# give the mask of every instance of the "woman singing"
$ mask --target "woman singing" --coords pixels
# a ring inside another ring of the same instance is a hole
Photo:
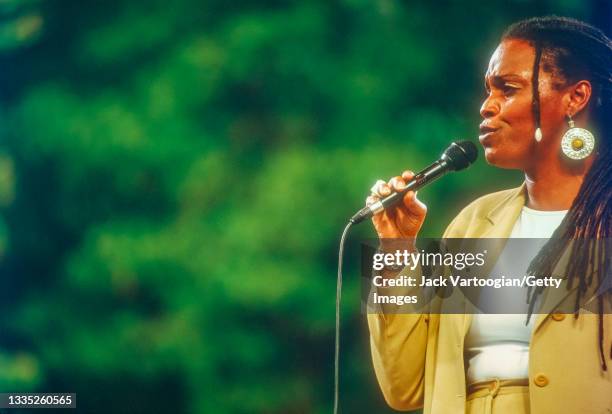
[[[502,191],[481,197],[465,208],[451,223],[444,234],[444,238],[552,238],[531,262],[536,271],[550,274],[565,253],[571,254],[566,274],[568,289],[573,287],[578,297],[594,287],[602,288],[612,265],[610,250],[600,249],[597,254],[588,254],[588,241],[609,239],[612,232],[612,127],[612,43],[600,30],[577,20],[557,16],[523,20],[508,28],[491,58],[485,77],[486,98],[481,107],[480,140],[488,163],[500,168],[520,169],[524,174],[524,182],[519,188]],[[608,304],[600,294],[592,314],[578,308],[578,300],[572,314],[553,312],[532,315],[526,325],[524,315],[448,314],[368,314],[372,357],[378,381],[388,404],[398,410],[424,409],[424,414],[494,413],[522,414],[527,413],[612,414],[612,319]],[[415,238],[426,216],[426,206],[410,191],[400,205],[373,216],[373,223],[380,239]],[[379,179],[366,203],[371,203],[403,187],[414,173],[408,171],[386,182]],[[384,277],[396,277],[390,269]]]

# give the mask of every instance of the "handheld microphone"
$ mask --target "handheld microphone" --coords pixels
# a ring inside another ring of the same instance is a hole
[[[404,189],[394,193],[379,201],[363,208],[356,213],[350,220],[351,224],[356,224],[380,212],[386,208],[397,204],[402,200],[404,195],[409,191],[415,191],[432,182],[443,175],[451,171],[459,171],[465,169],[477,159],[478,151],[474,143],[465,141],[452,142],[449,147],[445,150],[439,159],[415,175],[412,180],[408,182]]]

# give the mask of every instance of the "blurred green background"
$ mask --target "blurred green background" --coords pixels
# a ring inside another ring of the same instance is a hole
[[[504,26],[523,17],[554,13],[581,18],[609,28],[611,14],[609,1],[407,1],[381,0],[305,1],[152,1],[0,0],[0,391],[76,392],[80,412],[258,413],[330,413],[332,404],[335,278],[338,237],[348,217],[361,206],[374,180],[429,165],[452,138],[476,139],[484,70]],[[370,362],[367,328],[359,307],[359,240],[375,236],[370,225],[363,225],[352,233],[347,249],[342,323],[341,406],[344,413],[390,413],[378,389]],[[447,177],[419,193],[430,209],[423,235],[439,236],[448,222],[466,203],[484,193],[518,185],[522,178],[517,173],[494,169],[483,161],[460,175]]]

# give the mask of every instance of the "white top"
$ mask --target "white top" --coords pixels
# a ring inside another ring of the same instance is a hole
[[[467,362],[467,384],[490,379],[515,379],[528,378],[529,344],[535,318],[531,317],[528,325],[525,325],[526,314],[474,314],[470,328],[465,339],[465,350]],[[538,238],[549,239],[568,211],[537,211],[524,206],[514,226],[510,238]],[[537,250],[529,252],[531,256],[520,262],[526,265],[537,255]],[[507,266],[502,255],[496,264],[496,268]],[[502,292],[508,292],[507,288],[495,290]],[[512,268],[516,272],[516,261]],[[524,292],[521,297],[526,297]]]
[[[511,233],[510,238],[539,238],[546,239],[550,238],[565,216],[568,210],[558,211],[547,211],[535,210],[524,206],[515,224]]]

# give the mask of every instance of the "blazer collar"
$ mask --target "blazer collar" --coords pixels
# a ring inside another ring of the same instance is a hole
[[[488,229],[485,229],[481,237],[494,238],[508,238],[510,235],[523,207],[526,203],[526,187],[524,183],[493,206],[485,216],[490,225]]]
[[[526,185],[524,182],[521,186],[517,188],[505,198],[499,201],[488,213],[486,217],[493,225],[501,224],[499,222],[512,221],[513,224],[515,220],[510,220],[510,216],[514,216],[514,213],[520,213],[520,211],[525,204],[527,199],[526,194]],[[506,237],[510,235],[509,233]]]

